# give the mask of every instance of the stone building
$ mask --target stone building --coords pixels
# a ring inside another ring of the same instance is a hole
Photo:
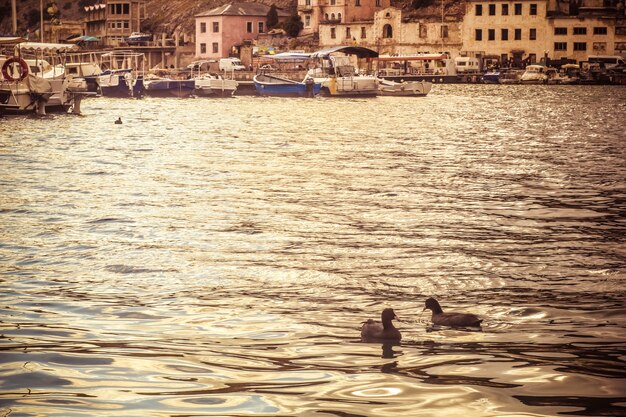
[[[611,1],[588,0],[579,7],[575,2],[563,3],[556,0],[466,0],[466,13],[464,19],[462,33],[464,54],[470,55],[495,58],[501,62],[517,65],[536,62],[544,58],[557,59],[586,60],[589,55],[612,55],[626,52],[626,22],[622,13],[620,17],[618,4],[610,6]]]
[[[426,19],[410,19],[404,16],[404,12],[400,9],[393,7],[388,7],[375,13],[372,21],[363,21],[336,23],[322,23],[319,29],[320,45],[324,47],[349,44],[356,44],[374,49],[382,55],[392,54],[409,55],[420,53],[431,53],[446,52],[452,57],[458,56],[462,48],[461,27],[459,20],[452,16],[440,20]]]
[[[390,6],[390,0],[298,0],[298,13],[304,25],[301,35],[306,35],[319,32],[321,24],[339,24],[372,21],[376,12],[381,10]]]
[[[94,36],[101,39],[101,44],[108,46],[119,46],[132,32],[140,32],[141,23],[145,16],[145,0],[104,0],[94,5],[85,7],[85,33],[90,36]]]
[[[226,4],[195,16],[196,50],[196,58],[218,58],[227,57],[236,52],[239,47],[245,43],[252,43],[259,35],[267,32],[267,17],[270,7],[259,3],[234,3]],[[279,9],[278,13],[279,21],[285,21],[290,15]]]

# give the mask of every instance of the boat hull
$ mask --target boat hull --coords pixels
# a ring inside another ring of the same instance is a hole
[[[291,97],[312,97],[320,93],[321,88],[321,84],[312,81],[310,82],[299,82],[266,75],[257,75],[253,79],[257,93],[262,96]]]
[[[144,92],[146,96],[167,98],[168,97],[183,98],[191,96],[195,88],[194,80],[174,80],[164,79],[162,80],[149,80],[145,81],[145,88]]]

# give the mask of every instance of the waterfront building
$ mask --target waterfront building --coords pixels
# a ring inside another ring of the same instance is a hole
[[[376,12],[371,21],[337,22],[321,23],[319,29],[320,46],[325,47],[350,44],[356,44],[374,49],[382,55],[389,55],[393,54],[408,55],[419,53],[427,53],[446,52],[452,57],[458,56],[463,45],[461,37],[461,22],[454,15],[443,19],[408,19],[402,10],[394,7],[387,7]]]
[[[359,22],[373,21],[375,13],[390,6],[390,0],[298,0],[298,13],[304,25],[301,34],[304,35],[313,34],[320,31],[320,25],[344,24],[349,23],[351,24]]]
[[[536,62],[546,58],[584,61],[590,55],[601,54],[606,55],[626,53],[626,21],[623,15],[623,0],[621,9],[616,5],[610,6],[600,0],[588,0],[580,7],[555,0],[467,0],[462,32],[464,54],[495,60],[502,64],[518,66]]]
[[[125,39],[134,32],[140,32],[141,23],[145,16],[145,0],[104,0],[94,5],[85,7],[85,34],[100,38],[102,46],[117,46],[125,42]]]
[[[259,35],[267,32],[267,17],[270,7],[259,3],[229,3],[195,16],[196,48],[196,58],[221,58],[236,54],[236,50],[244,44],[253,42]],[[277,9],[279,21],[284,21],[290,16],[287,12]]]

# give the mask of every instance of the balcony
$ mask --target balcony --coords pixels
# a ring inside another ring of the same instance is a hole
[[[313,6],[309,5],[298,5],[298,9],[297,7],[298,12],[307,13],[312,13],[313,11]]]

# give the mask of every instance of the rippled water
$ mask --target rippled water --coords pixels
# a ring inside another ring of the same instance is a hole
[[[626,150],[625,145],[626,87],[438,85],[428,97],[417,99],[382,97],[374,99],[274,99],[270,98],[117,100],[100,98],[83,102],[83,116],[7,117],[0,119],[0,350],[0,415],[23,416],[481,416],[626,415]],[[403,342],[395,346],[360,342],[359,325],[390,305],[400,317]],[[484,316],[482,332],[432,327],[422,305],[428,296],[437,296],[445,309],[470,311]],[[121,115],[124,125],[112,123]]]

